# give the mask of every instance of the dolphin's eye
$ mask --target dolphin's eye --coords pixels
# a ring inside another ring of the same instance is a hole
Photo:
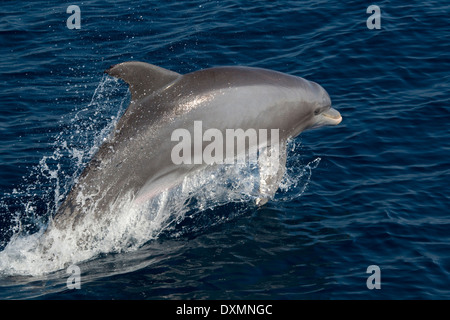
[[[314,114],[315,115],[316,115],[320,114],[321,110],[322,109],[319,108],[315,109]]]

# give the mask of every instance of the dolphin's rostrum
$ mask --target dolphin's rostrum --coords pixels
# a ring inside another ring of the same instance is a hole
[[[287,140],[307,129],[327,125],[338,125],[342,119],[338,111],[332,108],[329,96],[320,85],[302,78],[266,69],[243,67],[219,67],[202,70],[183,75],[143,62],[131,61],[114,65],[105,71],[108,75],[124,80],[129,86],[131,101],[108,141],[103,144],[85,169],[50,223],[49,228],[74,228],[87,214],[99,216],[115,202],[125,195],[131,195],[133,201],[144,201],[181,182],[185,176],[206,166],[198,163],[176,164],[171,160],[172,147],[171,136],[175,129],[183,128],[193,133],[194,121],[202,121],[203,130],[213,128],[224,132],[228,129],[279,130],[279,144],[285,145]],[[285,168],[285,154],[280,154],[278,171],[262,176],[261,198],[257,200],[261,205],[275,193]],[[250,147],[265,147],[260,145]]]

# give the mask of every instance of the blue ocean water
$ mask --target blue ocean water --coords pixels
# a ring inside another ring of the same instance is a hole
[[[46,1],[30,1],[19,6],[15,1],[2,1],[0,21],[0,165],[0,266],[0,299],[395,299],[450,299],[450,213],[449,208],[450,146],[449,108],[450,68],[450,4],[445,1],[379,1],[375,3],[360,1],[225,1],[171,1],[117,1],[107,4],[102,1],[56,4]],[[344,117],[339,126],[303,132],[290,146],[288,166],[293,183],[281,188],[275,198],[262,208],[243,203],[225,205],[189,216],[132,251],[122,248],[100,253],[84,262],[77,263],[81,271],[81,289],[70,289],[66,286],[68,259],[61,270],[53,270],[37,256],[30,256],[27,245],[33,242],[77,177],[128,104],[129,96],[126,84],[108,78],[103,73],[110,65],[129,60],[140,60],[182,73],[215,66],[240,65],[267,68],[303,77],[321,84],[330,95],[333,105]],[[368,29],[366,8],[374,3],[381,8],[381,29]],[[81,8],[81,29],[68,29],[66,9],[72,3]],[[370,265],[379,266],[381,288],[370,290],[367,286]]]

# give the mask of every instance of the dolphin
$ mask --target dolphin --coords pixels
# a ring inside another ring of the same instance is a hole
[[[61,229],[75,226],[88,214],[99,217],[112,203],[129,194],[135,202],[144,201],[182,182],[185,177],[206,167],[205,163],[189,163],[175,164],[171,157],[174,145],[171,134],[181,127],[193,133],[195,121],[202,121],[203,130],[213,128],[224,133],[228,129],[278,129],[279,144],[283,144],[306,129],[339,124],[342,118],[339,112],[332,108],[329,94],[317,83],[295,76],[261,68],[235,66],[210,68],[189,73],[183,75],[154,65],[137,61],[130,61],[114,65],[104,71],[109,75],[125,81],[129,86],[131,101],[108,140],[104,142],[86,167],[50,222],[49,227]],[[263,175],[262,196],[257,202],[261,206],[276,192],[285,168],[286,154],[282,149],[277,172]],[[197,152],[203,152],[208,143],[204,143]]]

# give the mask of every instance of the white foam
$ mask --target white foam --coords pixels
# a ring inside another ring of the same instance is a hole
[[[42,275],[66,268],[70,265],[94,258],[102,254],[124,252],[136,250],[147,242],[158,238],[162,233],[172,229],[185,218],[187,214],[197,213],[230,203],[244,203],[253,204],[260,196],[260,166],[256,162],[244,164],[222,165],[208,168],[185,178],[181,184],[164,191],[143,203],[136,202],[133,194],[128,194],[110,205],[109,210],[99,215],[93,212],[86,214],[82,221],[73,228],[62,230],[51,228],[46,232],[47,224],[36,215],[36,206],[32,196],[37,194],[39,187],[27,185],[22,193],[30,195],[22,202],[23,211],[16,216],[17,223],[11,227],[15,234],[0,254],[0,274],[17,275]],[[33,173],[39,183],[53,185],[46,193],[53,205],[47,204],[47,219],[51,217],[85,165],[111,131],[124,108],[126,99],[116,100],[110,98],[120,84],[108,77],[103,77],[88,107],[76,111],[70,132],[79,131],[78,136],[71,135],[65,130],[57,136],[54,153],[50,156],[44,156]],[[308,184],[313,169],[318,165],[320,157],[299,169],[287,169],[280,188],[287,197],[297,197],[301,195]],[[89,119],[116,108],[120,104],[117,116],[105,118],[104,126],[96,127]],[[72,174],[67,174],[60,164],[61,160],[68,157],[74,170]],[[24,216],[38,231],[34,233],[24,232]],[[288,147],[296,149],[297,145],[291,142]],[[30,179],[25,179],[25,183],[30,184]]]
[[[94,258],[103,253],[114,253],[135,250],[150,240],[158,238],[159,234],[183,219],[187,211],[202,211],[226,203],[246,200],[243,195],[247,195],[247,200],[254,191],[256,183],[256,177],[246,176],[230,166],[212,171],[208,170],[187,178],[179,185],[162,193],[143,204],[137,205],[133,200],[133,196],[129,194],[111,205],[109,209],[97,218],[94,213],[88,213],[83,220],[72,229],[62,230],[51,228],[45,233],[43,227],[37,234],[14,237],[0,254],[0,272],[8,274],[33,275],[39,275],[59,270],[80,262]],[[195,206],[184,205],[195,197]],[[235,179],[240,182],[230,187],[229,182]]]

